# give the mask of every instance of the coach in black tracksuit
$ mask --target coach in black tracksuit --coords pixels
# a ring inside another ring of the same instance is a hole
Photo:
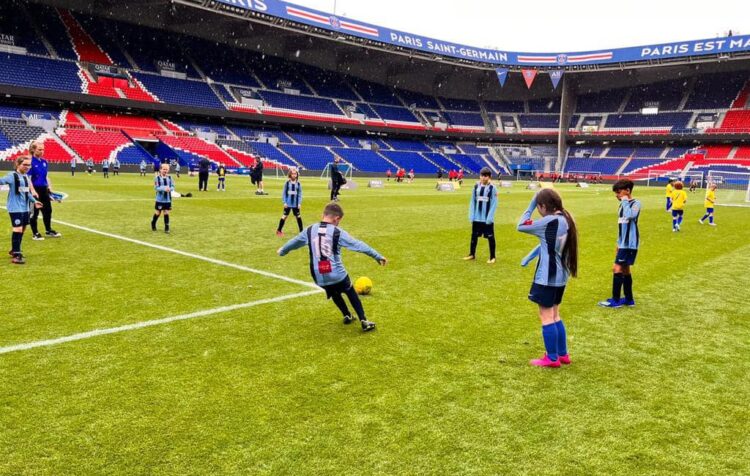
[[[205,158],[201,158],[198,165],[199,167],[199,191],[207,191],[207,187],[209,172],[210,174],[211,165],[209,160]]]

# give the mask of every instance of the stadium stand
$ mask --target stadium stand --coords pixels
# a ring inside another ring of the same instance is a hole
[[[151,93],[162,102],[180,105],[207,108],[225,109],[223,104],[208,84],[198,81],[178,79],[143,73],[132,73],[132,76],[144,86],[146,90]]]
[[[79,71],[78,65],[72,62],[60,61],[47,58],[18,55],[14,54],[0,53],[0,83],[33,88],[82,93],[81,79],[78,75]]]
[[[28,20],[28,18],[21,7],[11,2],[0,2],[0,33],[13,37],[13,46],[25,48],[27,52],[34,55],[49,56],[49,52],[35,32],[34,27]]]

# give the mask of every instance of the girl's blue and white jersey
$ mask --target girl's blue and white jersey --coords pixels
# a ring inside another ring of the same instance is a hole
[[[332,224],[321,222],[310,226],[288,242],[281,248],[280,255],[284,256],[291,251],[307,245],[309,249],[311,275],[318,286],[325,286],[339,283],[347,277],[347,272],[343,264],[341,256],[341,247],[368,255],[378,261],[382,260],[383,256],[365,243],[351,237],[348,233]],[[322,272],[328,266],[320,266],[321,261],[328,261],[330,265],[330,272]]]
[[[298,181],[294,182],[289,179],[284,185],[283,189],[282,198],[285,207],[294,208],[300,207],[302,200],[302,189],[301,185]]]
[[[36,201],[31,192],[30,183],[31,181],[27,174],[21,174],[17,172],[11,172],[0,179],[0,184],[4,184],[9,186],[9,190],[6,207],[9,213],[18,213],[29,212],[31,207]]]
[[[562,250],[564,249],[568,234],[568,224],[564,215],[560,214],[549,215],[535,221],[531,220],[531,216],[536,206],[536,201],[532,200],[530,207],[522,216],[517,227],[518,231],[534,235],[539,239],[538,260],[534,278],[534,283],[542,285],[560,287],[566,285],[569,277],[569,272],[562,262]]]

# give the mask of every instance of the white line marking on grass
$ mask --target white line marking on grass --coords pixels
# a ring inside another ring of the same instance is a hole
[[[308,291],[244,303],[226,306],[179,315],[160,319],[140,322],[111,328],[99,329],[57,338],[14,345],[4,347],[0,347],[0,354],[4,354],[57,345],[70,342],[88,339],[100,336],[124,332],[186,320],[198,318],[253,307],[264,304],[275,303],[295,298],[309,296],[323,291],[319,289],[314,291]]]
[[[318,286],[312,283],[291,278],[273,273],[252,268],[208,257],[167,247],[123,236],[105,232],[74,224],[58,220],[55,220],[56,223],[76,229],[120,240],[188,257],[208,262],[214,264],[253,273],[271,278],[296,284],[311,288],[319,289]]]

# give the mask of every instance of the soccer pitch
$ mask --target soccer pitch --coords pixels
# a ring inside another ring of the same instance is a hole
[[[501,191],[496,223],[498,263],[487,265],[487,242],[480,239],[476,262],[465,262],[471,230],[467,216],[471,180],[458,192],[436,193],[433,179],[369,190],[361,177],[356,190],[342,192],[343,228],[387,256],[389,264],[383,268],[366,256],[344,251],[344,260],[351,277],[372,277],[374,292],[362,300],[369,317],[379,328],[371,334],[341,323],[339,310],[311,285],[306,249],[280,259],[274,252],[298,230],[293,218],[287,221],[283,240],[274,234],[281,212],[281,180],[267,179],[268,196],[255,196],[247,178],[229,177],[226,193],[215,192],[216,178],[211,176],[208,192],[197,192],[197,176],[177,179],[178,190],[195,196],[174,200],[171,235],[149,230],[154,201],[153,176],[51,175],[55,189],[70,194],[64,203],[54,205],[55,227],[64,237],[35,242],[27,231],[23,246],[28,265],[0,267],[4,311],[0,330],[0,474],[598,474],[749,474],[750,373],[745,359],[750,352],[750,316],[747,293],[750,286],[750,208],[717,208],[715,228],[700,225],[704,190],[690,195],[682,231],[673,234],[662,187],[636,187],[634,197],[642,200],[641,247],[634,270],[635,308],[602,309],[595,303],[609,296],[617,230],[617,202],[607,184],[581,190],[565,184],[557,187],[579,226],[580,277],[570,281],[560,310],[567,327],[573,364],[560,369],[532,368],[527,361],[543,354],[536,306],[527,299],[534,267],[520,268],[519,261],[537,242],[514,228],[532,195],[520,181]],[[303,177],[305,226],[318,220],[329,195],[323,180]],[[0,239],[10,242],[10,226],[6,220]]]

